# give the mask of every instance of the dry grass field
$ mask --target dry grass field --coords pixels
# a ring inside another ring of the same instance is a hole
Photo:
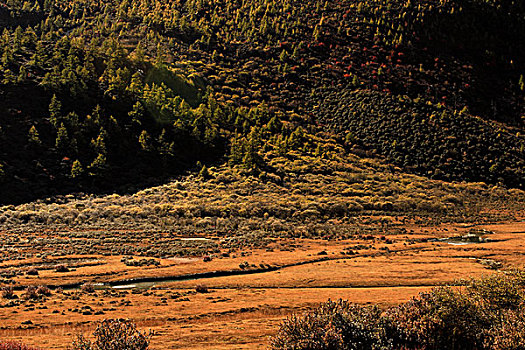
[[[525,222],[519,221],[513,223],[493,224],[476,226],[451,224],[417,229],[408,227],[408,233],[366,238],[332,240],[292,239],[276,239],[263,249],[247,249],[206,262],[201,258],[150,258],[161,263],[156,266],[128,266],[117,256],[90,255],[53,257],[45,260],[52,266],[66,261],[71,270],[67,272],[58,272],[54,269],[41,269],[37,275],[20,274],[14,277],[16,299],[2,299],[0,337],[19,340],[50,349],[65,349],[78,333],[91,334],[97,321],[107,318],[131,318],[142,329],[152,329],[155,333],[152,342],[152,349],[255,349],[267,347],[268,336],[274,334],[283,318],[292,313],[300,313],[326,300],[344,298],[356,303],[374,303],[386,306],[405,301],[432,286],[457,283],[460,278],[479,276],[495,270],[523,267],[525,250]],[[173,276],[173,281],[143,283],[123,282],[119,285],[90,291],[88,287],[56,289],[49,295],[28,299],[25,285],[64,285],[78,283],[121,281],[147,277]],[[2,262],[3,272],[13,268],[26,269],[43,263],[34,258]],[[480,233],[482,243],[433,240],[464,236],[471,232]],[[228,275],[213,277],[195,274],[222,270]],[[176,280],[178,276],[186,276],[185,280]],[[10,236],[4,232],[3,240]]]
[[[301,313],[329,299],[347,299],[356,303],[375,303],[384,307],[402,302],[433,286],[458,283],[461,279],[524,266],[525,248],[525,192],[479,183],[448,183],[405,174],[380,162],[334,151],[331,157],[320,163],[307,157],[285,158],[276,156],[268,160],[275,172],[254,176],[227,167],[210,169],[211,178],[205,181],[190,175],[167,184],[128,195],[93,196],[81,195],[50,198],[27,204],[0,208],[0,339],[17,340],[46,349],[66,349],[78,333],[90,335],[100,320],[107,318],[130,318],[142,329],[155,331],[151,345],[152,349],[256,349],[268,347],[268,337],[275,334],[282,320],[293,313]]]
[[[332,349],[350,344],[397,349],[465,350],[465,343],[477,349],[509,350],[507,343],[525,344],[525,271],[517,293],[499,281],[479,282],[497,297],[478,298],[458,296],[473,278],[525,268],[525,1],[455,0],[346,0],[342,1],[252,0],[119,1],[115,0],[0,0],[0,350],[12,340],[42,349],[70,349],[76,337],[95,338],[104,319],[110,330],[99,343],[127,339],[112,326],[152,332],[150,349],[293,349],[307,337]],[[420,306],[400,304],[430,290]],[[341,299],[375,308],[328,302]],[[74,350],[94,350],[87,346],[74,346]],[[442,312],[446,304],[455,312]]]

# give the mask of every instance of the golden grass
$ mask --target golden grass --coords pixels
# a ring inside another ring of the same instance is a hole
[[[441,242],[414,241],[414,239],[446,237],[464,234],[473,228],[462,225],[444,225],[433,227],[407,227],[407,233],[385,236],[392,241],[386,244],[384,239],[373,240],[358,238],[343,240],[277,239],[270,245],[274,251],[262,249],[234,253],[230,256],[206,262],[193,258],[161,259],[161,267],[130,267],[121,262],[119,257],[97,257],[104,261],[104,265],[79,267],[74,271],[63,274],[50,270],[42,272],[40,276],[18,276],[17,281],[21,284],[39,284],[51,282],[99,281],[144,276],[164,276],[222,270],[240,270],[239,263],[285,266],[277,271],[250,275],[222,277],[162,284],[146,292],[134,293],[130,291],[98,291],[93,294],[76,291],[55,293],[44,301],[24,302],[17,306],[0,308],[0,338],[21,340],[29,344],[51,349],[65,349],[77,333],[91,334],[97,321],[106,318],[129,318],[134,320],[141,329],[153,329],[156,333],[152,341],[152,349],[257,349],[266,347],[268,336],[275,333],[281,320],[293,312],[301,312],[329,299],[347,299],[357,303],[373,303],[386,306],[402,302],[434,285],[451,283],[460,278],[473,277],[492,272],[481,262],[487,258],[502,263],[504,268],[523,267],[525,250],[525,222],[516,222],[496,225],[476,226],[495,232],[487,235],[493,242],[457,246]],[[341,253],[346,247],[367,246],[349,256]],[[195,293],[196,284],[204,284],[210,289],[209,293]],[[82,307],[90,307],[91,314],[81,314]],[[19,264],[25,261],[6,261],[3,265]],[[295,263],[309,262],[303,265],[287,266]],[[325,261],[310,262],[320,258],[329,259]],[[29,319],[33,324],[22,325]]]
[[[135,278],[180,276],[217,271],[235,272],[273,268],[278,270],[249,274],[163,283],[148,291],[98,291],[92,294],[81,291],[65,291],[40,301],[0,301],[0,339],[21,340],[29,344],[51,349],[65,349],[77,333],[91,334],[98,321],[107,318],[131,318],[143,329],[152,328],[156,333],[152,341],[152,349],[259,349],[267,346],[268,336],[275,333],[282,319],[293,312],[301,312],[329,299],[348,299],[357,303],[377,303],[385,306],[401,302],[432,286],[453,283],[458,279],[492,272],[488,267],[509,268],[522,266],[525,249],[525,223],[518,221],[525,217],[525,192],[477,184],[447,183],[395,172],[381,162],[336,152],[327,159],[320,160],[298,155],[286,159],[277,155],[267,160],[275,171],[254,177],[226,167],[210,169],[213,179],[206,181],[189,176],[168,184],[129,195],[66,197],[59,204],[39,202],[0,208],[0,276],[0,283],[15,282],[18,287],[129,280]],[[496,233],[486,235],[494,242],[457,246],[429,240],[463,235],[481,227]],[[136,260],[153,259],[159,266],[130,266],[123,261],[130,255]],[[208,286],[210,293],[195,293],[197,284]],[[183,237],[205,238],[209,241],[184,242]],[[69,272],[56,272],[55,265],[68,265]],[[38,277],[26,272],[38,267]]]
[[[100,291],[95,295],[81,295],[79,300],[73,301],[61,295],[55,295],[41,305],[49,308],[24,311],[22,315],[14,317],[9,311],[4,310],[0,311],[0,319],[6,321],[0,331],[0,338],[7,338],[17,340],[51,349],[64,349],[77,333],[89,333],[93,331],[95,321],[105,318],[132,318],[141,329],[153,329],[156,334],[153,339],[153,349],[171,348],[201,348],[207,343],[211,349],[221,345],[226,348],[246,343],[247,348],[253,349],[266,342],[266,337],[274,333],[283,317],[293,312],[300,312],[329,299],[349,299],[357,303],[379,303],[383,305],[390,305],[407,300],[412,296],[429,288],[413,287],[398,287],[394,288],[300,288],[258,289],[254,288],[214,290],[205,294],[189,294],[189,301],[173,302],[168,296],[178,293],[187,293],[187,290],[170,289],[156,291],[148,296],[129,294],[112,297],[102,296]],[[114,303],[118,303],[114,311],[109,311],[104,315],[84,315],[68,312],[64,315],[52,314],[53,310],[79,307],[90,304],[95,310]],[[21,321],[30,319],[38,327],[33,329],[20,326]],[[123,300],[130,301],[131,306],[119,306]],[[161,297],[168,297],[168,304],[160,304]]]

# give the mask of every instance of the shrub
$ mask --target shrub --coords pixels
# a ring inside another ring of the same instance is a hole
[[[55,271],[58,272],[69,272],[69,268],[66,266],[62,264],[55,266]]]
[[[455,349],[459,350],[474,349],[480,349],[483,342],[482,334],[484,329],[490,328],[492,319],[486,310],[465,294],[455,291],[450,288],[436,288],[430,292],[421,294],[410,301],[388,311],[385,316],[392,326],[391,336],[395,344],[413,349],[420,345],[426,349]]]
[[[306,314],[303,318],[293,316],[287,319],[281,326],[280,331],[276,337],[272,339],[271,344],[273,349],[307,350],[308,349],[325,350],[332,349],[344,349],[344,344],[342,338],[341,332],[326,320],[320,319],[314,314]]]
[[[500,322],[496,324],[488,331],[487,338],[485,342],[485,348],[495,350],[521,350],[525,348],[525,309],[521,308],[520,310],[509,310],[504,312],[501,316]]]
[[[207,286],[205,285],[197,285],[195,289],[197,293],[208,293],[209,291]]]
[[[301,317],[293,316],[284,321],[278,333],[271,341],[272,349],[323,350],[371,349],[480,350],[523,350],[525,342],[525,276],[523,272],[511,272],[469,281],[464,288],[439,287],[424,293],[401,305],[382,311],[375,307],[364,307],[352,305],[345,301],[329,302]]]
[[[48,287],[44,286],[40,286],[36,289],[36,293],[40,296],[50,296],[52,293],[50,289]]]
[[[24,344],[17,342],[8,341],[4,342],[0,342],[0,350],[40,350],[37,348],[28,346]]]
[[[382,348],[381,342],[384,337],[381,336],[383,332],[381,313],[377,307],[362,307],[340,300],[336,302],[330,301],[324,304],[318,309],[306,314],[302,317],[293,316],[284,321],[278,334],[271,340],[272,349],[308,350],[313,349],[319,350],[340,349],[378,349]]]
[[[482,301],[490,304],[497,308],[510,309],[517,309],[521,304],[525,298],[525,272],[521,271],[513,271],[503,274],[497,274],[477,279],[470,280],[467,284],[467,291],[473,296],[477,297]]]
[[[33,286],[28,286],[22,296],[23,299],[28,300],[35,300],[40,299],[41,295],[40,296],[37,292],[37,287]]]
[[[93,335],[95,339],[93,342],[87,339],[83,335],[78,335],[76,340],[72,344],[72,350],[148,350],[151,333],[147,334],[140,332],[136,327],[134,323],[129,320],[115,319],[103,320],[97,327]]]
[[[12,286],[5,286],[1,288],[1,294],[2,298],[7,299],[13,299],[16,297]]]
[[[86,293],[91,293],[95,292],[95,289],[93,284],[91,283],[85,283],[81,285],[81,290]]]

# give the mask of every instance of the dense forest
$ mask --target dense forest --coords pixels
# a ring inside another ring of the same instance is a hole
[[[167,1],[163,0],[70,0],[0,1],[0,204],[17,203],[61,193],[111,191],[129,192],[191,170],[206,178],[208,165],[226,162],[249,172],[272,171],[262,156],[270,149],[285,155],[290,151],[323,153],[323,143],[309,136],[331,131],[348,152],[380,157],[407,171],[439,179],[478,181],[525,189],[525,61],[525,5],[522,1],[468,0],[439,0],[417,1],[387,0],[295,1],[252,0],[238,1],[212,0]]]

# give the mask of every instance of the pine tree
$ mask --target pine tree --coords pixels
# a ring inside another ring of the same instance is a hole
[[[282,134],[279,134],[276,142],[277,146],[277,150],[280,155],[285,156],[288,151],[287,145],[285,139]]]
[[[139,126],[142,125],[142,120],[144,116],[145,111],[143,105],[139,102],[138,102],[134,104],[132,109],[128,114],[132,121],[132,122],[135,126]]]
[[[29,133],[29,142],[34,145],[41,145],[42,143],[40,139],[39,134],[35,126],[34,125],[30,128]]]
[[[71,177],[74,178],[78,178],[83,175],[84,171],[84,170],[79,160],[75,160],[72,165],[71,172]]]
[[[99,175],[103,174],[104,172],[107,168],[107,160],[105,155],[103,154],[99,154],[94,160],[89,167],[91,171],[91,174],[96,176]]]
[[[96,140],[92,140],[92,145],[96,152],[102,154],[106,155],[107,153],[107,140],[108,136],[106,131],[102,127]]]
[[[209,179],[211,176],[207,167],[205,166],[207,165],[203,165],[199,173],[199,177],[203,179]]]
[[[150,151],[152,147],[151,144],[151,138],[146,130],[143,130],[139,137],[139,143],[143,151]]]
[[[261,160],[259,153],[259,150],[261,141],[260,130],[256,127],[252,127],[246,143],[244,156],[242,161],[243,165],[246,169],[253,169],[257,167]]]
[[[302,128],[298,127],[289,137],[287,141],[287,146],[291,149],[295,149],[295,150],[299,149],[302,145],[304,141],[304,133]]]
[[[230,165],[236,165],[241,163],[243,158],[243,155],[242,144],[237,135],[232,139],[230,148],[229,161]]]
[[[58,128],[61,117],[61,111],[62,107],[61,103],[56,96],[57,95],[53,95],[51,102],[49,106],[49,119],[52,124],[55,128]]]
[[[157,140],[158,146],[159,144],[159,151],[160,153],[165,155],[170,153],[170,144],[168,141],[168,137],[165,129],[162,129],[162,131],[160,135]]]
[[[55,143],[56,148],[61,151],[66,151],[68,147],[69,143],[69,139],[68,132],[63,122],[61,124],[57,132],[57,135]]]
[[[136,94],[138,94],[142,92],[143,88],[143,83],[140,74],[137,72],[132,75],[130,83],[127,87],[126,90],[131,93]]]

